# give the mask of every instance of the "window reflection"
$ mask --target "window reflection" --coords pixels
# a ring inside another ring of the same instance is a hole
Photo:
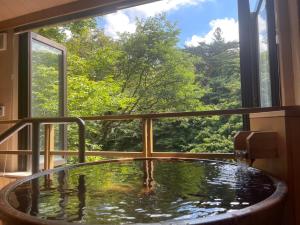
[[[32,42],[32,106],[31,117],[42,117],[59,116],[59,77],[60,73],[59,69],[60,65],[60,60],[62,53],[62,51],[49,46],[42,43],[33,39]]]
[[[44,43],[38,40],[32,39],[31,46],[31,117],[56,117],[61,116],[61,110],[62,93],[61,89],[62,85],[61,81],[62,77],[62,63],[63,51],[51,46]],[[64,129],[63,125],[55,125],[55,149],[63,149],[63,139],[62,134]],[[42,126],[40,131],[41,133],[40,139],[41,139],[40,145],[42,150],[44,146],[44,127]],[[43,162],[43,157],[41,157],[41,161]],[[61,158],[60,156],[55,158]]]
[[[269,56],[269,52],[268,45],[269,47],[268,38],[267,13],[266,10],[266,1],[264,0],[261,5],[260,9],[258,12],[257,22],[258,24],[258,45],[259,53],[258,51],[259,63],[259,85],[260,99],[260,103],[261,107],[265,107],[272,106],[271,86],[270,71]]]

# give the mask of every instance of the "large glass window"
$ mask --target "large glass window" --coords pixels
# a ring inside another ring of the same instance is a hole
[[[273,0],[225,0],[206,1],[198,0],[185,2],[164,0],[129,8],[118,10],[113,13],[50,27],[46,27],[36,30],[38,34],[53,40],[68,48],[68,115],[73,116],[86,116],[194,111],[203,111],[249,107],[278,105],[278,70],[276,60],[276,50]],[[154,120],[153,125],[155,150],[160,151],[195,152],[232,152],[232,137],[243,125],[241,117],[217,117],[168,120]],[[63,51],[39,37],[31,39],[31,71],[31,116],[58,116],[62,107],[60,85],[60,59],[63,55]],[[141,125],[135,122],[106,121],[87,123],[86,130],[87,150],[112,150],[137,151],[142,149],[141,140]],[[76,150],[77,146],[75,141],[77,129],[70,126],[68,131],[69,139],[68,148]],[[248,128],[245,122],[244,129]],[[244,122],[248,120],[244,116]]]
[[[68,49],[68,68],[67,72],[68,86],[68,116],[88,116],[126,114],[137,114],[190,111],[196,111],[241,108],[239,38],[237,0],[192,1],[163,0],[128,8],[123,8],[112,13],[49,27],[45,27],[34,31],[41,35],[60,43]],[[229,152],[233,150],[232,139],[235,133],[242,128],[242,121],[240,116],[226,117],[159,120],[153,121],[154,139],[154,151],[201,152]],[[143,147],[142,142],[142,127],[140,121],[110,121],[98,122],[88,121],[86,125],[86,136],[87,150],[117,151],[141,151]],[[77,150],[76,139],[77,127],[68,126],[68,149]]]

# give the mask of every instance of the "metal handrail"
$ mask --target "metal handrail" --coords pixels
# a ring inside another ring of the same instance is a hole
[[[13,135],[23,128],[28,125],[27,123],[21,120],[22,121],[19,121],[14,125],[6,130],[2,133],[0,135],[0,144],[1,144],[11,137]]]
[[[85,161],[85,122],[81,118],[73,117],[58,117],[56,118],[26,118],[21,120],[11,127],[9,128],[0,135],[0,145],[13,135],[26,126],[29,125],[31,126],[32,134],[32,173],[39,172],[39,167],[40,147],[40,125],[45,124],[57,124],[74,123],[78,123],[79,145],[79,150],[78,152],[79,162],[82,163]]]

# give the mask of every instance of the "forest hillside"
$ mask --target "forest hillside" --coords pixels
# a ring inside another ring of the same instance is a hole
[[[62,25],[40,29],[36,32],[67,47],[67,107],[69,116],[83,116],[164,112],[198,111],[237,108],[241,106],[240,92],[239,42],[224,42],[221,27],[215,30],[213,43],[201,43],[196,47],[179,47],[179,37],[180,31],[175,24],[167,20],[165,14],[141,20],[136,19],[136,33],[121,33],[119,39],[113,39],[105,35],[104,31],[97,26],[96,19],[87,19]],[[233,147],[232,137],[242,126],[242,120],[240,116],[214,116],[210,117],[167,119],[154,120],[154,149],[158,151],[199,152],[231,152]],[[141,124],[139,120],[128,122],[89,122],[87,128],[87,149],[92,150],[105,150],[138,151],[142,149],[141,134]],[[41,78],[40,83],[36,85],[45,90],[52,90],[51,83],[47,82],[54,70],[50,62],[48,66],[42,65],[35,70]],[[49,100],[49,93],[38,96],[39,107],[49,114],[54,110],[55,104]],[[69,137],[69,149],[76,148],[76,130],[71,125],[68,129]]]

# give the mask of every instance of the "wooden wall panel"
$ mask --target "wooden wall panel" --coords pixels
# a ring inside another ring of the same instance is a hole
[[[278,158],[270,159],[259,159],[254,162],[253,166],[273,175],[287,182],[289,191],[287,203],[286,217],[285,220],[287,225],[293,225],[300,224],[300,181],[299,177],[300,173],[300,165],[299,161],[300,157],[300,110],[295,110],[289,111],[285,111],[270,113],[259,113],[250,115],[251,130],[256,131],[273,131],[278,133],[278,142],[279,154]]]
[[[299,18],[299,4],[300,4],[298,0],[288,0],[284,1],[280,0],[275,0],[277,20],[277,29],[279,45],[279,55],[281,90],[282,98],[282,102],[284,106],[295,105],[300,105],[300,41]]]
[[[289,0],[289,9],[290,23],[291,31],[290,36],[291,40],[292,52],[292,63],[294,76],[294,80],[293,85],[294,87],[295,105],[300,105],[300,28],[300,24],[299,15],[300,17],[299,7],[300,1],[296,0]]]
[[[0,118],[0,120],[9,120],[17,118],[17,73],[16,66],[18,57],[17,56],[17,42],[16,37],[11,30],[8,34],[8,41],[7,50],[3,51],[0,51],[0,104],[5,105],[5,116]],[[16,156],[12,156],[0,155],[0,172],[4,171],[4,167],[6,167],[6,171],[12,171],[16,169],[17,163]],[[0,145],[0,150],[9,150],[17,148],[17,137],[15,136],[6,142]],[[0,132],[1,132],[8,128],[8,125],[0,125]]]
[[[300,187],[300,161],[299,163],[300,157],[300,117],[289,117],[287,118],[286,119],[286,123],[287,145],[287,151],[289,155],[289,160],[288,164],[289,168],[289,192],[291,196],[289,197],[293,199],[293,200],[292,204],[295,211],[295,215],[296,215],[294,224],[300,224],[300,191],[299,193]]]

